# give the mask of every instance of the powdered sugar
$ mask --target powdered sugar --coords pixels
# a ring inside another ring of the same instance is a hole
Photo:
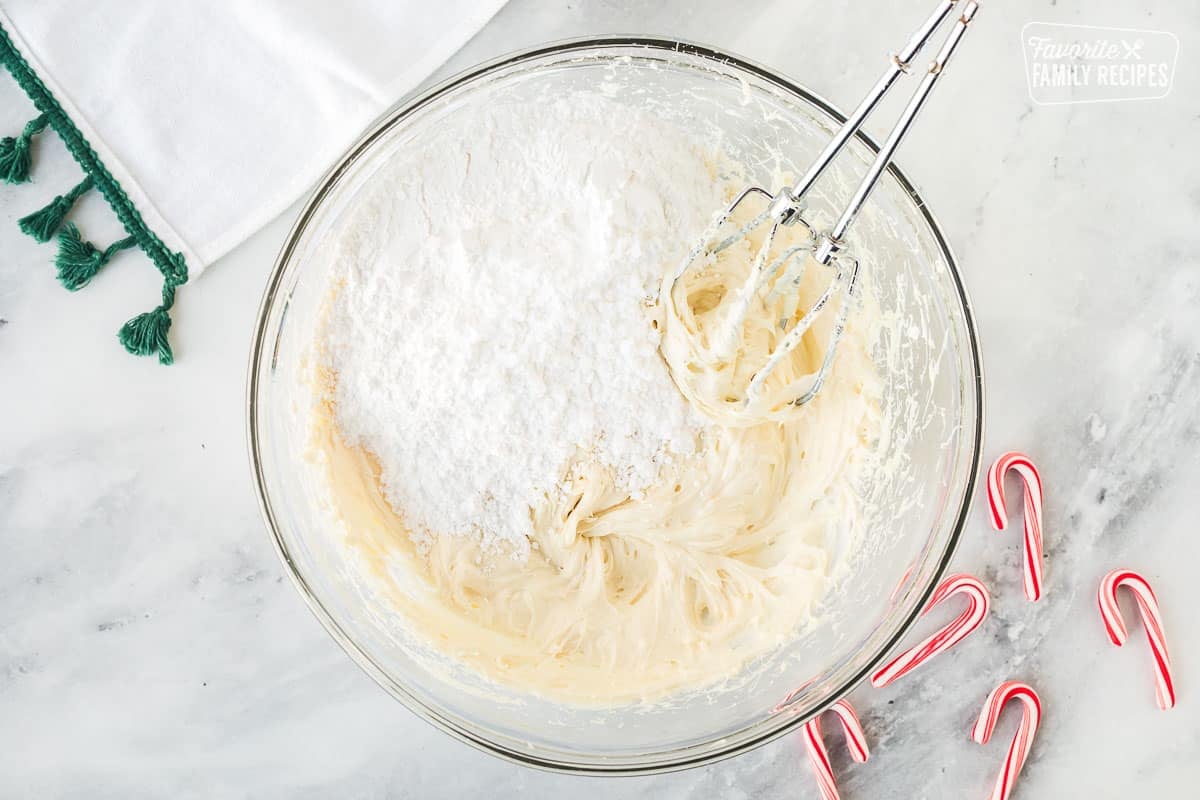
[[[436,149],[398,154],[354,212],[343,237],[324,350],[335,379],[337,424],[351,444],[365,445],[379,459],[386,496],[418,536],[477,533],[489,544],[503,540],[523,548],[532,510],[555,495],[572,464],[589,459],[614,469],[618,486],[634,495],[654,481],[663,463],[694,451],[700,421],[691,415],[660,357],[651,304],[665,267],[675,264],[722,202],[702,153],[686,135],[669,125],[595,96],[575,96],[543,104],[496,105],[447,125]]]

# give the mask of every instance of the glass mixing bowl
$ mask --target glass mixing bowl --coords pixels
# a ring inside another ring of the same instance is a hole
[[[800,173],[845,117],[822,98],[760,66],[699,46],[657,39],[602,38],[563,43],[511,56],[471,71],[388,113],[352,147],[313,193],[283,248],[264,294],[249,373],[249,445],[263,514],[287,570],[315,615],[357,663],[408,708],[451,734],[496,755],[541,768],[596,774],[630,774],[685,768],[743,752],[793,729],[852,689],[888,654],[918,615],[949,562],[964,523],[979,463],[982,416],[981,375],[976,333],[955,260],[937,223],[909,181],[892,166],[850,235],[863,264],[863,280],[891,320],[880,346],[890,433],[878,442],[877,465],[862,487],[870,511],[865,543],[846,555],[845,578],[833,584],[817,611],[820,621],[799,632],[794,641],[750,666],[722,689],[681,693],[659,703],[603,708],[568,706],[488,685],[452,664],[438,663],[374,597],[370,583],[344,554],[328,520],[314,470],[306,468],[305,410],[311,398],[304,367],[327,293],[336,233],[354,219],[362,193],[391,154],[435,141],[440,122],[484,102],[537,102],[573,90],[602,91],[616,102],[634,104],[719,141],[745,164],[758,165],[757,183],[774,187],[782,173]],[[817,220],[832,220],[877,147],[860,134],[810,198]]]

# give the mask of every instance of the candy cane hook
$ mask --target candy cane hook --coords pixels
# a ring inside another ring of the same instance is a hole
[[[1018,452],[1007,452],[999,457],[989,469],[987,477],[987,491],[992,527],[999,532],[1007,529],[1008,517],[1004,486],[1005,477],[1010,470],[1016,470],[1024,485],[1024,588],[1026,597],[1033,603],[1042,597],[1043,575],[1042,563],[1043,549],[1043,491],[1041,479],[1036,467],[1028,457]]]
[[[823,740],[818,715],[805,724],[803,733],[810,762],[815,773],[823,800],[839,800],[840,797],[826,747]],[[827,710],[836,714],[841,723],[852,760],[859,764],[867,761],[870,752],[859,720],[852,707],[846,701],[839,701]]]
[[[1027,758],[1040,721],[1042,710],[1040,699],[1034,689],[1026,684],[1014,681],[1006,681],[997,686],[987,697],[980,715],[972,731],[972,739],[979,744],[985,744],[990,740],[1004,705],[1013,698],[1023,702],[1023,716],[1007,754],[1003,768],[988,800],[1007,800]]]
[[[988,616],[990,605],[990,596],[984,584],[972,575],[956,574],[947,578],[939,585],[922,614],[927,614],[936,606],[954,595],[963,594],[968,598],[968,606],[959,616],[941,629],[915,646],[905,651],[875,673],[871,679],[872,685],[880,689],[901,677],[935,656],[948,650],[964,639],[977,629]]]
[[[1118,604],[1117,590],[1123,586],[1131,590],[1136,599],[1154,661],[1156,684],[1156,702],[1163,711],[1172,708],[1175,703],[1175,692],[1170,661],[1166,645],[1161,614],[1155,594],[1147,581],[1139,574],[1129,569],[1117,569],[1108,573],[1101,581],[1098,593],[1098,600],[1101,616],[1109,639],[1115,646],[1123,646],[1129,635]]]

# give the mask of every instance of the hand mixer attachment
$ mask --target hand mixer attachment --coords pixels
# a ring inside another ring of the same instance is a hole
[[[979,6],[974,0],[943,0],[899,53],[890,56],[889,66],[798,182],[773,194],[758,186],[747,187],[719,215],[700,242],[663,286],[673,294],[683,275],[702,269],[724,250],[741,241],[763,235],[748,276],[737,292],[719,302],[729,305],[714,334],[708,338],[707,356],[717,364],[737,358],[742,331],[752,303],[774,279],[769,299],[785,301],[779,321],[780,330],[786,332],[770,352],[764,364],[753,373],[742,398],[728,397],[725,402],[749,405],[762,393],[769,378],[800,344],[816,320],[836,302],[838,307],[818,368],[790,404],[798,407],[813,399],[825,383],[849,314],[859,272],[858,260],[847,251],[844,238],[944,70]],[[827,230],[818,232],[803,218],[807,193],[901,75],[908,72],[912,61],[956,8],[962,8],[952,30],[837,221]],[[800,315],[800,284],[810,266],[832,270],[830,281]],[[772,255],[772,247],[781,226],[801,225],[807,232],[803,242]],[[720,235],[752,197],[767,203],[766,209],[728,235]]]

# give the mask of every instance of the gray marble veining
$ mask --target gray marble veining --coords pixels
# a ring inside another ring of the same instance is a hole
[[[988,689],[1004,676],[1032,680],[1042,691],[1047,714],[1017,792],[1019,797],[1194,797],[1200,777],[1200,634],[1191,613],[1200,540],[1194,533],[1200,481],[1200,161],[1193,144],[1200,139],[1200,15],[1193,3],[1016,0],[986,5],[960,56],[899,158],[951,235],[978,314],[987,372],[987,455],[1021,447],[1038,459],[1046,481],[1047,598],[1034,607],[1020,594],[1019,533],[993,534],[978,503],[954,566],[987,579],[995,592],[994,612],[982,631],[949,655],[882,691],[860,688],[852,695],[871,736],[873,755],[866,765],[851,765],[831,732],[831,750],[846,799],[986,797],[1014,723],[1007,719],[987,748],[970,743],[968,730]],[[31,187],[0,189],[0,571],[0,797],[175,797],[798,797],[818,796],[800,746],[794,736],[714,766],[650,779],[585,779],[537,773],[484,756],[421,723],[360,674],[313,620],[285,578],[259,521],[243,440],[244,374],[252,323],[265,277],[295,209],[260,232],[181,294],[173,369],[125,356],[112,334],[158,290],[153,272],[121,258],[84,292],[71,296],[55,284],[48,250],[18,233],[13,222],[77,174],[58,145],[49,145]],[[653,33],[713,43],[783,71],[846,107],[874,77],[881,56],[927,9],[927,0],[894,0],[830,7],[812,2],[556,2],[515,0],[439,74],[545,40],[602,32]],[[1174,91],[1163,101],[1037,107],[1028,96],[1018,32],[1030,20],[1171,30],[1181,41]],[[1167,714],[1155,708],[1148,655],[1137,629],[1123,651],[1106,643],[1094,606],[1095,584],[1117,564],[1144,570],[1158,589],[1178,674],[1179,706]],[[27,109],[8,79],[0,79],[0,130],[19,126]],[[93,197],[80,210],[95,231],[113,224]]]

